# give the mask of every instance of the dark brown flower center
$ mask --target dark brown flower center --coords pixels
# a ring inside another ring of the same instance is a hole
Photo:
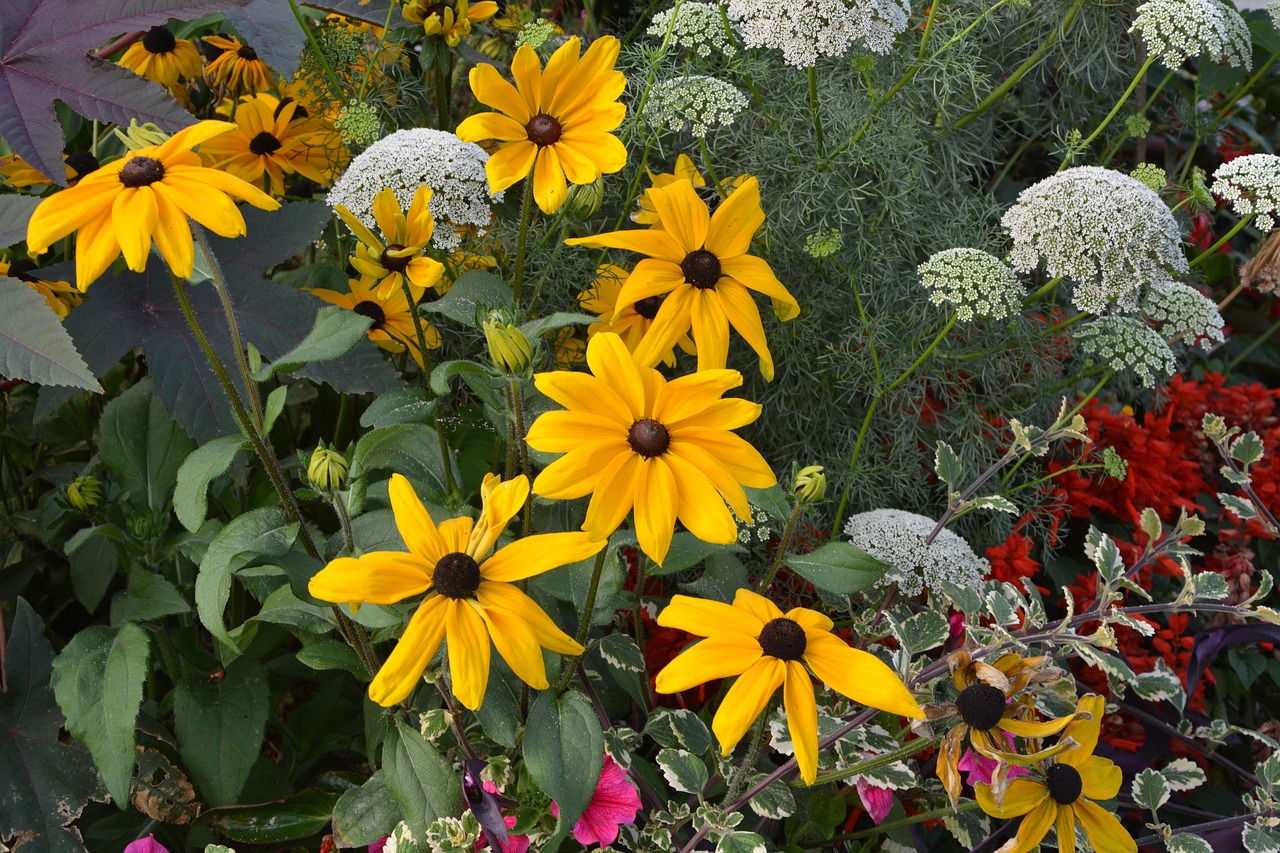
[[[526,126],[528,140],[541,147],[553,144],[561,138],[562,127],[556,119],[549,115],[542,113],[533,117]]]
[[[405,247],[398,244],[389,244],[383,251],[380,256],[379,261],[384,268],[393,272],[404,272],[414,258],[412,256],[398,257],[391,254],[391,252],[403,250]]]
[[[28,259],[17,259],[9,264],[8,276],[29,283],[38,280],[28,274],[36,269],[36,264]]]
[[[121,183],[130,188],[136,188],[149,185],[163,179],[165,172],[163,164],[154,158],[142,156],[136,156],[126,161],[119,174],[119,179]]]
[[[670,442],[670,433],[664,425],[653,419],[642,419],[634,422],[628,433],[628,442],[633,451],[647,458],[652,458],[662,455],[668,449]]]
[[[1003,717],[1007,706],[1004,692],[993,686],[981,682],[969,686],[960,693],[955,703],[961,719],[973,729],[987,731],[994,727]]]
[[[1046,775],[1046,781],[1049,792],[1054,801],[1061,805],[1070,805],[1080,798],[1082,791],[1082,779],[1080,773],[1073,767],[1067,764],[1057,763],[1048,768]]]
[[[354,306],[353,311],[358,314],[370,318],[374,321],[370,329],[375,330],[380,328],[384,325],[386,317],[383,308],[375,302],[369,301],[363,301]]]
[[[721,276],[721,265],[719,259],[712,253],[704,249],[698,249],[688,254],[681,264],[681,269],[688,283],[700,289],[709,289],[715,287]]]
[[[244,45],[237,50],[237,55],[241,58],[248,61],[256,61],[259,59],[258,55],[254,49],[248,45]]]
[[[71,167],[78,177],[82,178],[95,171],[100,167],[100,163],[94,155],[86,151],[79,151],[67,155],[66,160],[67,165]]]
[[[270,132],[264,131],[257,134],[249,143],[249,148],[252,153],[260,156],[270,154],[278,150],[281,146],[280,140]]]
[[[663,296],[652,296],[637,301],[634,305],[634,310],[642,317],[649,320],[653,320],[656,316],[663,302]]]
[[[424,10],[423,17],[424,22],[434,16],[443,24],[446,12],[451,9],[447,3],[435,3],[430,5]]]
[[[176,40],[172,33],[164,26],[153,26],[142,38],[143,47],[151,54],[162,54],[170,52],[176,47]]]
[[[806,636],[803,628],[793,620],[785,618],[778,618],[766,623],[758,639],[764,654],[785,661],[797,660],[802,656],[806,648]]]
[[[478,563],[469,555],[459,552],[452,552],[441,557],[434,568],[432,579],[434,586],[442,595],[454,599],[460,599],[473,596],[480,584],[481,578]]]

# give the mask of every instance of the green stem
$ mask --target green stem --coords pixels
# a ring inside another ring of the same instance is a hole
[[[1140,68],[1120,98],[1096,129],[1078,145],[1068,152],[1056,171],[1061,172],[1078,153],[1084,152],[1095,139],[1101,134],[1114,118],[1146,75],[1147,71],[1156,60],[1156,56],[1150,56]]]
[[[949,805],[926,812],[922,812],[893,821],[882,823],[874,827],[856,832],[833,836],[832,840],[850,841],[868,837],[882,835],[888,831],[905,827],[935,819],[944,818],[959,812],[970,811],[979,807],[979,803],[975,800],[966,800],[953,809]]]
[[[519,378],[512,376],[511,385],[511,391],[515,420],[515,437],[518,453],[521,473],[528,480],[532,480],[532,475],[528,448],[525,438],[527,432],[524,411],[524,399]],[[532,531],[532,519],[533,503],[531,499],[525,503],[523,521],[523,536],[529,536]]]
[[[816,66],[810,66],[807,70],[809,101],[819,156],[825,157],[824,148],[823,131],[818,100]]]
[[[935,0],[930,5],[928,15],[924,25],[921,43],[916,56],[923,60],[932,31],[932,27],[939,8],[941,4],[941,0]],[[1001,0],[995,5],[998,6],[1009,0]],[[985,17],[986,12],[979,18]]]
[[[330,84],[333,96],[340,99],[344,97],[343,89],[330,63],[316,40],[311,28],[307,23],[295,0],[288,0],[290,8],[299,25],[302,29],[309,46],[320,64]]]
[[[354,536],[349,514],[340,492],[335,490],[332,494],[332,502],[336,513],[340,521],[340,525],[344,536],[344,545],[348,554],[353,555],[355,550]]]
[[[1250,214],[1237,222],[1232,228],[1210,247],[1190,262],[1190,267],[1194,268],[1202,263],[1214,254],[1253,220],[1254,215]]]
[[[736,799],[755,765],[764,738],[766,717],[770,716],[766,712],[760,714],[754,726],[747,754],[743,761],[735,770],[729,783],[724,802],[728,803]]]
[[[437,79],[436,92],[437,119],[439,130],[450,131],[449,110],[449,105],[452,88],[452,53],[442,39],[436,39],[437,43],[436,74]]]
[[[238,370],[246,391],[255,429],[261,431],[264,422],[261,403],[257,385],[250,375],[246,348],[244,344],[221,266],[214,253],[206,231],[198,224],[192,231],[208,262],[214,288],[217,293],[225,315]]]
[[[788,548],[791,542],[796,524],[803,510],[803,504],[798,498],[792,512],[786,524],[779,544],[777,553],[769,569],[757,589],[758,594],[765,595],[785,559]]]
[[[522,294],[525,268],[525,253],[533,199],[533,174],[525,177],[515,264],[512,283],[513,289],[513,302],[518,322],[523,320]]]
[[[423,373],[423,385],[429,388],[432,365],[428,350],[424,323],[419,313],[417,302],[414,298],[406,276],[401,276],[401,286],[413,323],[417,343],[421,357],[421,366]],[[444,468],[446,487],[451,496],[456,490],[456,483],[453,473],[452,456],[447,436],[437,406],[437,410],[433,417]]]
[[[850,767],[828,771],[817,775],[814,785],[819,785],[840,780],[859,773],[866,773],[889,765],[937,745],[939,738],[918,738],[891,752],[882,754]],[[802,783],[792,782],[792,787],[799,787]]]
[[[1257,83],[1267,71],[1280,57],[1280,52],[1272,54],[1265,64],[1256,70],[1249,79],[1232,94],[1218,109],[1218,120],[1224,119],[1227,114],[1237,101],[1252,89],[1253,85]]]
[[[1040,298],[1058,286],[1062,280],[1062,276],[1057,276],[1047,282],[1029,296],[1024,299],[1022,303],[1023,307],[1028,307]]]
[[[593,567],[592,574],[587,593],[583,606],[581,619],[576,638],[577,643],[584,647],[591,628],[593,611],[604,564],[610,548],[607,544],[597,555]],[[566,658],[562,663],[563,669],[556,693],[561,695],[567,686],[574,672],[574,663],[572,659]]]
[[[712,187],[718,192],[723,192],[720,180],[713,166],[706,142],[705,137],[700,137],[699,142],[705,166],[712,180]]]

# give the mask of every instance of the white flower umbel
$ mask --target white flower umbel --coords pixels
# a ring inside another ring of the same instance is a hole
[[[896,35],[906,30],[910,8],[907,0],[792,0],[786,3],[775,0],[728,0],[728,15],[737,27],[746,46],[781,49],[786,63],[799,67],[811,67],[822,57],[842,56],[855,45],[876,53],[888,53],[892,48]]]
[[[1275,225],[1275,217],[1280,214],[1280,157],[1269,154],[1255,154],[1238,157],[1223,164],[1215,172],[1211,192],[1230,204],[1233,211],[1239,216],[1257,215],[1252,224],[1261,231],[1270,231]]]
[[[476,144],[462,142],[453,133],[427,128],[398,130],[378,141],[353,159],[345,174],[336,182],[326,198],[330,206],[343,205],[372,230],[378,229],[371,210],[377,193],[388,186],[393,190],[402,208],[407,210],[418,187],[425,185],[434,191],[428,206],[436,222],[431,244],[440,250],[451,251],[461,243],[459,228],[470,226],[483,231],[492,223],[492,204],[502,201],[503,192],[490,194],[485,169],[488,154]]]
[[[1175,366],[1173,354],[1162,335],[1140,320],[1127,316],[1111,315],[1094,319],[1077,335],[1082,349],[1117,371],[1131,371],[1145,387],[1154,388],[1165,382],[1173,373]]]
[[[660,39],[664,38],[670,28],[670,43],[703,58],[710,58],[714,53],[729,59],[737,52],[726,29],[725,21],[717,4],[697,2],[684,2],[677,7],[666,10],[654,16],[646,34]],[[676,19],[672,24],[673,13]]]
[[[1135,310],[1145,285],[1169,280],[1171,273],[1187,273],[1188,264],[1182,250],[1179,229],[1173,215],[1157,193],[1133,178],[1107,168],[1086,166],[1069,169],[1041,181],[1024,190],[1001,221],[1014,243],[1010,256],[1011,265],[1021,272],[1032,272],[1042,261],[1050,275],[1068,278],[1073,284],[1073,302],[1082,311],[1101,314],[1112,301],[1125,310]]]
[[[1163,287],[1152,287],[1143,301],[1142,308],[1146,315],[1161,323],[1161,334],[1165,339],[1180,338],[1207,351],[1224,342],[1224,322],[1215,302],[1187,284],[1179,282],[1169,282]]]
[[[977,318],[1005,318],[1020,312],[1025,291],[1013,272],[1004,262],[987,252],[971,248],[953,248],[936,253],[918,267],[921,284],[930,292],[930,300],[936,305],[947,305],[954,309],[959,320],[967,321]]]
[[[695,137],[704,138],[710,128],[728,126],[747,108],[748,102],[745,96],[731,84],[712,77],[701,75],[690,75],[657,83],[653,88],[643,116],[653,126],[677,132],[689,125]]]
[[[896,509],[879,509],[850,516],[843,530],[853,545],[890,566],[879,582],[880,587],[896,583],[903,595],[910,597],[917,595],[926,587],[934,589],[943,581],[959,587],[979,588],[989,569],[989,562],[977,555],[963,538],[946,528],[926,547],[924,540],[937,524],[934,520],[924,516]]]
[[[1164,65],[1172,69],[1180,67],[1187,59],[1207,55],[1217,62],[1250,70],[1252,63],[1252,38],[1247,25],[1238,12],[1218,0],[1149,0],[1138,8],[1136,17],[1130,31],[1140,33],[1150,55],[1157,57]]]

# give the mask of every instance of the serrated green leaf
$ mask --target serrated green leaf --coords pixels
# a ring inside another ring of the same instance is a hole
[[[308,364],[332,360],[343,356],[365,337],[373,319],[335,305],[327,305],[318,309],[312,329],[292,348],[283,354],[275,361],[254,372],[253,379],[260,382],[266,381],[277,373],[291,373]]]
[[[790,568],[820,589],[837,594],[851,594],[872,587],[883,575],[888,566],[848,543],[842,542],[828,542],[807,555],[788,555],[786,563]]]
[[[711,734],[701,719],[687,709],[663,709],[656,710],[650,717],[644,733],[662,746],[673,748],[682,748],[696,755],[703,755],[712,746]]]
[[[178,471],[182,463],[195,447],[194,443],[172,419],[152,390],[150,378],[144,379],[109,403],[103,411],[100,421],[101,436],[99,450],[102,461],[114,474],[133,502],[156,510],[165,509],[175,485]]]
[[[247,658],[237,658],[221,674],[188,676],[176,686],[174,696],[174,724],[182,759],[206,802],[213,806],[234,804],[247,780],[261,748],[268,711],[269,687],[261,663]]]
[[[1253,432],[1245,432],[1234,439],[1230,446],[1230,456],[1246,468],[1261,459],[1265,452],[1265,446],[1257,434]]]
[[[370,431],[358,441],[350,470],[350,477],[366,476],[372,471],[379,469],[401,474],[414,481],[432,485],[442,490],[446,487],[438,436],[435,430],[422,424],[401,424]]]
[[[174,512],[181,524],[190,532],[197,533],[207,517],[209,484],[227,471],[244,444],[244,439],[239,436],[226,436],[204,444],[190,453],[177,471],[173,503]]]
[[[191,608],[188,602],[171,582],[161,576],[142,570],[129,573],[126,589],[113,596],[110,611],[111,625],[118,626],[129,621],[146,621],[189,612]]]
[[[946,641],[950,634],[950,625],[946,617],[939,611],[926,610],[912,616],[906,620],[895,625],[895,632],[902,643],[913,655],[937,647]]]
[[[659,751],[655,759],[661,770],[669,786],[675,790],[685,793],[700,795],[709,778],[708,770],[703,760],[689,752],[678,749],[667,748]]]
[[[687,531],[680,531],[673,535],[670,548],[661,566],[652,563],[646,573],[655,576],[663,576],[676,573],[693,567],[714,554],[724,551],[742,551],[738,545],[724,545],[704,542]]]
[[[1160,771],[1171,791],[1182,792],[1195,789],[1206,782],[1207,778],[1203,770],[1194,762],[1186,758],[1178,758],[1171,761]]]
[[[443,395],[450,392],[449,379],[459,375],[466,376],[478,376],[488,379],[491,375],[490,370],[475,362],[464,360],[455,360],[441,363],[433,369],[430,379],[430,388],[436,394]]]
[[[1138,804],[1153,814],[1169,800],[1171,792],[1167,783],[1160,772],[1146,767],[1134,779],[1132,789],[1133,798]]]
[[[563,837],[585,810],[596,788],[603,765],[604,741],[600,724],[590,703],[580,692],[569,691],[557,698],[551,690],[540,693],[530,710],[522,752],[527,769],[537,786],[554,799],[560,810],[556,835]],[[559,841],[547,843],[557,847]]]
[[[795,799],[789,787],[780,780],[776,780],[763,789],[749,801],[749,806],[759,817],[778,820],[787,817],[795,813],[796,807]],[[749,781],[749,787],[753,787],[765,778],[762,774],[758,774]]]
[[[5,276],[0,276],[0,375],[14,379],[21,379],[40,385],[62,386],[98,392],[103,390],[58,317],[48,306],[42,296],[25,283]]]
[[[377,772],[362,785],[345,791],[333,808],[333,824],[334,832],[342,847],[361,847],[372,844],[390,833],[399,820],[399,807],[387,788],[381,770]]]
[[[239,652],[224,623],[224,610],[229,599],[234,571],[253,560],[264,557],[279,558],[288,553],[298,532],[298,525],[287,520],[282,510],[275,507],[263,507],[244,514],[232,520],[210,543],[201,563],[195,586],[195,602],[201,623],[235,655]]]
[[[1181,833],[1171,836],[1167,844],[1168,853],[1214,853],[1213,847],[1205,840],[1191,833]]]
[[[449,762],[417,731],[397,720],[395,727],[389,732],[383,746],[383,776],[387,787],[400,807],[402,816],[416,837],[423,837],[429,824],[440,817],[452,817],[461,813],[464,805],[460,781]]]
[[[1248,824],[1244,829],[1242,837],[1243,844],[1248,853],[1280,853],[1280,835],[1270,829],[1257,824]]]

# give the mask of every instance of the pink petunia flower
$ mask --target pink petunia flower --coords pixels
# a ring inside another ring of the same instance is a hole
[[[528,835],[513,835],[509,834],[506,842],[501,842],[501,853],[527,853],[530,843]],[[513,816],[503,815],[503,820],[507,829],[511,830],[519,820]],[[491,782],[487,781],[483,783],[483,788],[491,794],[500,795],[501,791]],[[483,849],[486,843],[483,836],[476,843],[474,848],[478,851]]]
[[[598,844],[603,847],[611,844],[618,838],[618,826],[633,823],[641,804],[640,796],[633,783],[628,780],[626,771],[606,754],[597,787],[586,810],[573,827],[573,834],[576,840],[583,845]],[[559,807],[553,801],[552,814],[559,818]]]
[[[135,840],[126,846],[123,853],[170,853],[167,849],[155,839],[153,834],[147,835],[147,837]]]
[[[859,777],[856,783],[856,787],[863,806],[876,825],[880,824],[891,811],[893,804],[893,794],[891,789],[874,785]]]
[[[972,786],[978,783],[991,785],[993,781],[993,775],[999,763],[995,760],[981,755],[968,747],[957,763],[957,769],[968,772],[967,783]],[[1016,765],[1010,765],[1007,777],[1012,779],[1022,775],[1027,775],[1030,771],[1023,767]],[[1011,751],[1014,746],[1014,736],[1007,732],[1001,732],[1004,736]]]

